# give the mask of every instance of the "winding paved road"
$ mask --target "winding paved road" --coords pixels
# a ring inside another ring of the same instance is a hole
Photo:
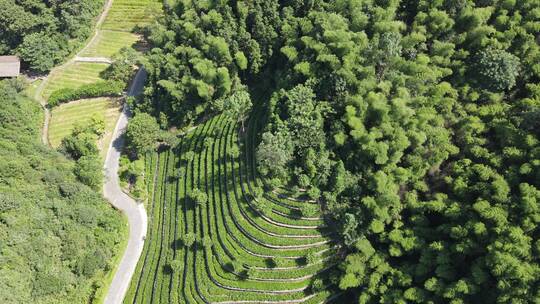
[[[105,198],[107,198],[113,206],[121,211],[127,216],[129,224],[129,238],[128,243],[121,261],[117,269],[103,304],[121,304],[128,289],[128,288],[139,258],[142,252],[147,229],[147,215],[143,205],[138,203],[129,196],[123,192],[120,186],[118,174],[120,156],[124,142],[124,135],[131,112],[125,103],[123,109],[114,131],[112,140],[106,158],[105,163],[106,181],[103,188]],[[143,88],[146,77],[146,72],[142,67],[136,75],[128,93],[129,96],[135,96],[141,93]]]

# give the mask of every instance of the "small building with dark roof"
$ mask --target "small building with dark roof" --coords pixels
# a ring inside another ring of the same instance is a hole
[[[19,76],[20,72],[20,59],[16,56],[0,56],[0,78],[11,77],[15,77]]]

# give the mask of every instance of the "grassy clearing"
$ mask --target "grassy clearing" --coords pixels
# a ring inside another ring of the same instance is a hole
[[[293,208],[275,198],[271,211],[263,215],[257,211],[257,205],[264,200],[271,204],[270,199],[262,197],[255,201],[251,192],[260,182],[254,173],[252,151],[252,134],[239,138],[237,126],[219,115],[198,127],[182,140],[181,144],[173,149],[155,154],[150,158],[158,161],[146,162],[149,175],[157,177],[149,188],[152,197],[147,208],[150,215],[149,231],[143,252],[124,303],[218,303],[224,301],[285,301],[294,300],[306,303],[321,303],[331,294],[328,290],[311,294],[309,287],[314,276],[326,271],[334,264],[335,249],[320,221],[311,221],[312,229],[299,229],[309,221],[288,218],[287,224],[281,226],[282,216],[272,211],[282,210],[286,215]],[[206,203],[197,205],[189,196],[195,189],[205,192],[208,199]],[[188,233],[196,235],[196,243],[190,247],[185,246],[181,237]],[[235,145],[240,145],[241,155],[233,158],[228,151]],[[309,253],[314,253],[315,261],[305,265],[304,256]]]
[[[58,147],[64,137],[70,134],[75,124],[86,121],[95,116],[104,119],[106,127],[105,134],[98,144],[103,157],[110,143],[113,130],[120,113],[120,103],[118,99],[108,98],[96,98],[92,99],[81,100],[63,104],[53,109],[51,113],[51,120],[49,128],[49,140],[52,147]]]
[[[34,98],[35,95],[37,90],[43,81],[42,79],[39,79],[35,80],[29,84],[25,91],[26,96],[31,97],[29,98]]]
[[[162,5],[161,1],[153,0],[139,0],[135,1],[131,0],[115,0],[101,28],[105,30],[110,30],[131,32],[138,26],[143,26],[148,24],[160,14]]]
[[[49,76],[50,78],[44,90],[42,96],[46,99],[56,90],[63,88],[78,88],[84,84],[93,83],[100,80],[104,80],[100,77],[100,73],[106,69],[109,65],[107,64],[79,62],[75,62]]]
[[[128,32],[113,31],[107,30],[103,30],[99,32],[97,37],[92,44],[87,47],[80,55],[82,57],[101,57],[110,58],[119,51],[123,47],[135,47],[140,38],[138,35]]]

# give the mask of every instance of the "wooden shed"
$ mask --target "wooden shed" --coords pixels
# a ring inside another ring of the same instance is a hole
[[[0,56],[0,78],[7,77],[15,77],[19,76],[20,72],[20,59],[16,56]]]

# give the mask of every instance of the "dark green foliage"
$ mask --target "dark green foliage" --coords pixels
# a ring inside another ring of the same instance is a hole
[[[151,43],[157,46],[151,52],[147,66],[152,90],[146,91],[146,99],[137,106],[145,110],[151,107],[158,108],[168,116],[171,123],[178,124],[188,124],[212,110],[221,110],[230,96],[243,89],[237,73],[255,73],[259,71],[274,52],[273,46],[279,24],[278,1],[258,0],[257,1],[241,2],[233,6],[215,3],[205,3],[200,5],[196,2],[176,4],[167,9],[162,26],[156,26],[149,37]],[[179,31],[164,31],[166,27],[177,28]],[[243,121],[243,115],[239,115],[239,121]],[[242,109],[247,113],[248,109]]]
[[[52,37],[45,33],[40,32],[34,33],[25,36],[21,44],[17,47],[17,52],[24,61],[29,64],[31,68],[39,72],[46,72],[50,70],[66,56],[68,52],[63,46],[67,41],[62,36],[54,35]]]
[[[134,49],[129,47],[123,47],[118,53],[114,55],[112,59],[113,61],[111,65],[104,71],[102,77],[110,81],[126,84],[132,79],[134,74],[136,65],[139,64],[140,53]]]
[[[89,303],[93,301],[97,290],[107,281],[104,276],[112,267],[113,258],[118,252],[118,246],[126,235],[126,224],[119,213],[112,208],[101,196],[100,192],[92,189],[78,181],[73,172],[74,162],[41,144],[39,138],[43,114],[37,102],[28,99],[17,93],[21,88],[12,81],[0,81],[0,174],[0,261],[0,302],[8,304],[31,303]]]
[[[256,155],[258,173],[264,177],[267,190],[297,187],[304,197],[317,200],[335,228],[345,256],[337,272],[327,274],[330,283],[351,293],[351,303],[532,303],[540,297],[539,206],[540,169],[539,158],[540,61],[538,1],[271,1],[207,2],[202,6],[189,1],[172,5],[164,21],[151,35],[157,47],[149,57],[151,74],[146,99],[136,107],[166,114],[171,124],[186,125],[211,112],[224,110],[225,101],[246,89],[250,94],[260,133]],[[269,212],[263,203],[256,208],[265,215]],[[248,59],[246,66],[240,52]]]
[[[156,148],[160,131],[159,126],[155,118],[145,113],[138,113],[130,122],[126,131],[126,140],[129,148],[137,154],[141,155]]]
[[[520,63],[519,58],[512,54],[502,50],[487,49],[480,52],[477,57],[477,64],[472,67],[476,68],[481,84],[489,89],[496,91],[501,91],[510,89],[516,85],[516,78],[519,74],[520,68]]]
[[[64,88],[54,91],[51,95],[48,100],[48,107],[54,107],[62,103],[80,99],[100,97],[111,96],[120,96],[123,91],[125,86],[125,82],[118,81],[102,81],[94,83],[89,84],[85,84],[78,88]]]
[[[0,0],[0,23],[2,27],[0,34],[0,55],[13,54],[18,54],[25,65],[38,72],[46,72],[63,60],[89,37],[92,31],[92,23],[103,7],[104,1],[85,0],[81,1],[70,0],[66,1],[52,1],[36,0],[26,1]]]

